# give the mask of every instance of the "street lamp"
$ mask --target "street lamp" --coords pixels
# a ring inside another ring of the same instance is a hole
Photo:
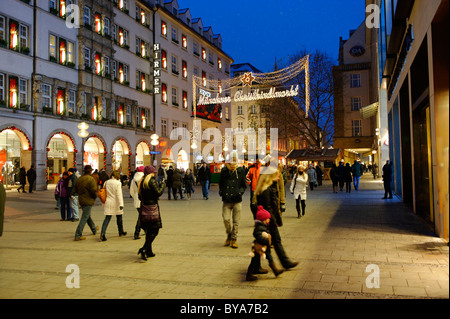
[[[84,150],[85,138],[89,136],[89,134],[87,130],[89,127],[88,123],[82,122],[78,124],[78,128],[81,130],[78,132],[78,136],[82,138],[82,143],[81,154],[82,156],[81,167],[83,171],[84,163]]]
[[[157,166],[155,165],[156,147],[159,143],[159,136],[157,134],[153,134],[150,136],[151,140],[151,144],[153,147],[152,161],[154,166]]]

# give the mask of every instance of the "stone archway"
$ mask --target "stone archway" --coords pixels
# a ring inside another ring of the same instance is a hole
[[[77,151],[75,147],[75,143],[73,137],[69,133],[62,131],[54,131],[48,139],[46,151],[47,151],[47,180],[51,183],[57,183],[61,174],[66,171],[70,168],[76,167],[76,155]]]

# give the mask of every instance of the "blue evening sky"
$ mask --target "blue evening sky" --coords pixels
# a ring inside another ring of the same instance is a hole
[[[234,59],[234,63],[240,63],[249,62],[264,73],[272,70],[275,60],[288,56],[304,49],[313,52],[319,50],[327,52],[335,63],[337,64],[339,44],[339,36],[348,39],[349,31],[358,27],[365,20],[365,0],[289,0],[276,1],[270,0],[178,0],[180,9],[188,7],[193,18],[202,18],[203,26],[211,26],[214,34],[221,34],[223,42],[223,50]]]

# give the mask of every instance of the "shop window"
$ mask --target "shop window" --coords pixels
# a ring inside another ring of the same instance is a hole
[[[162,83],[162,101],[163,103],[167,103],[167,85],[164,83]]]

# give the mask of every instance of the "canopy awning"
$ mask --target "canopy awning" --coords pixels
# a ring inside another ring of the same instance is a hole
[[[360,110],[361,118],[364,119],[374,116],[377,114],[379,106],[379,102],[377,102],[361,108]]]

